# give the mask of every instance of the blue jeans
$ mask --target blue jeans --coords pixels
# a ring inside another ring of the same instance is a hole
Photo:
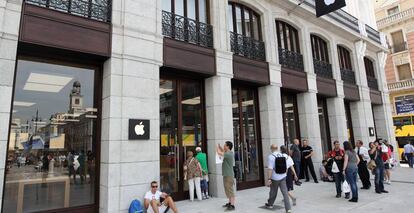
[[[413,157],[412,153],[408,153],[408,155],[406,152],[405,156],[408,162],[410,168],[413,168],[413,162],[414,164],[413,160]]]
[[[346,174],[346,179],[348,183],[350,186],[352,194],[352,198],[354,199],[358,199],[358,189],[357,182],[358,168],[347,168],[345,172]]]
[[[380,192],[384,190],[384,182],[383,184],[384,178],[384,167],[376,167],[375,170],[375,190],[376,192]]]

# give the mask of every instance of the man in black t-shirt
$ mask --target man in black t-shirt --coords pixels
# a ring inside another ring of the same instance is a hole
[[[308,169],[309,167],[310,172],[315,183],[318,183],[318,181],[315,173],[313,164],[312,159],[313,151],[312,147],[309,146],[307,140],[303,140],[302,152],[304,164],[303,163],[304,167],[303,170],[306,180],[306,182],[309,182],[310,177],[309,179]]]

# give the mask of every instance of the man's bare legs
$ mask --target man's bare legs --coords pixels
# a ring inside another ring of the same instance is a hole
[[[169,195],[168,197],[166,197],[163,203],[165,203],[174,213],[178,213],[178,211],[175,204],[173,200]]]
[[[158,205],[158,201],[156,200],[152,200],[150,201],[150,205],[152,208],[154,213],[159,213]]]

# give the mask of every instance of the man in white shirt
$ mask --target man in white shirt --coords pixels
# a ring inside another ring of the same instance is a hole
[[[284,199],[284,203],[286,212],[291,212],[291,208],[286,181],[287,173],[287,169],[293,169],[294,164],[292,159],[287,154],[283,154],[278,151],[277,145],[273,144],[271,146],[271,153],[268,157],[268,174],[267,172],[268,181],[267,186],[271,187],[270,188],[269,198],[267,203],[265,205],[269,208],[273,207],[273,205],[276,199],[279,186],[282,193]],[[276,173],[275,166],[276,168],[275,162],[276,164],[276,159],[281,157],[286,158],[286,171],[283,173]],[[297,176],[295,176],[295,180],[297,181]]]
[[[158,184],[156,181],[152,181],[154,182],[151,182],[151,190],[146,193],[144,199],[144,206],[147,211],[147,213],[164,213],[169,207],[174,213],[178,212],[174,202],[172,198],[166,193],[160,192],[158,189]]]
[[[410,142],[405,145],[404,146],[404,154],[408,162],[410,168],[413,168],[413,164],[414,150],[413,142]]]
[[[370,155],[369,157],[368,149],[363,146],[363,142],[361,140],[357,140],[356,142],[356,146],[355,151],[357,154],[360,160],[359,164],[358,165],[358,174],[360,178],[363,185],[364,186],[360,189],[364,189],[368,190],[371,187],[370,176],[369,172],[367,168],[367,164],[370,160]]]

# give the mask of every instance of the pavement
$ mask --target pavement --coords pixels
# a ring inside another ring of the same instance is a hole
[[[373,187],[369,190],[359,190],[359,203],[351,203],[343,198],[335,198],[335,183],[321,182],[318,184],[311,182],[303,183],[302,186],[295,186],[294,194],[297,198],[297,205],[292,207],[292,212],[314,213],[340,213],[344,212],[361,213],[382,213],[410,213],[414,212],[414,205],[410,202],[414,202],[414,169],[400,167],[392,170],[391,185],[385,184],[385,189],[389,191],[389,194],[376,194]],[[285,212],[282,200],[283,198],[279,190],[277,199],[275,204],[277,208],[272,210],[262,208],[267,199],[269,187],[261,187],[236,192],[236,208],[235,213],[256,213]],[[223,198],[211,198],[207,200],[190,202],[189,200],[177,202],[177,206],[180,213],[209,213],[224,212],[222,205],[228,201]],[[358,188],[362,184],[358,181]],[[374,180],[371,180],[372,185]]]

